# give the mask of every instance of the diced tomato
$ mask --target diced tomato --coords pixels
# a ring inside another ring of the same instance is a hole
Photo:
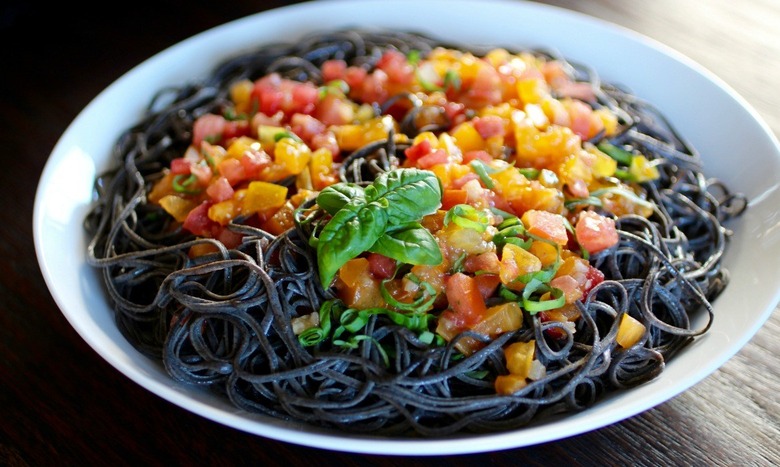
[[[243,235],[232,231],[224,227],[218,230],[214,236],[218,240],[223,243],[226,248],[231,249],[238,247],[242,243]]]
[[[500,283],[500,277],[496,274],[482,274],[474,276],[474,279],[480,292],[480,293],[484,300],[486,300],[494,294]]]
[[[414,78],[414,69],[409,63],[405,55],[399,51],[394,49],[389,49],[385,51],[376,64],[376,68],[383,70],[387,75],[389,81],[400,84],[408,84],[412,82]]]
[[[489,251],[478,255],[468,256],[463,263],[463,267],[466,272],[474,273],[479,272],[483,273],[498,274],[500,269],[500,261],[495,251]]]
[[[584,297],[586,297],[594,287],[604,281],[605,277],[603,272],[593,266],[589,266],[589,268],[585,275],[585,281],[581,287]]]
[[[491,155],[484,150],[471,150],[473,151],[468,151],[463,154],[463,163],[466,164],[474,160],[480,160],[484,162],[490,162],[494,159]]]
[[[461,204],[465,204],[467,200],[467,191],[460,189],[445,189],[442,195],[442,205],[441,209],[446,211],[456,205]]]
[[[202,237],[212,237],[214,231],[221,226],[219,224],[208,218],[208,210],[213,203],[209,201],[205,201],[189,212],[183,224],[183,228],[196,235]]]
[[[374,72],[366,76],[360,87],[360,97],[363,102],[371,102],[384,103],[389,94],[387,83],[389,81],[387,73],[380,69],[375,69]]]
[[[231,121],[226,121],[222,134],[222,139],[225,140],[242,136],[248,136],[251,132],[251,128],[247,120],[235,120]]]
[[[503,135],[505,130],[504,122],[501,117],[491,115],[491,116],[478,117],[473,120],[473,123],[475,128],[482,138],[488,139],[487,138],[495,136]]]
[[[222,137],[227,121],[224,117],[214,114],[206,114],[196,119],[193,125],[192,145],[196,147],[200,147],[200,143],[205,140],[213,142],[220,141]]]
[[[218,167],[219,173],[226,178],[230,185],[233,186],[246,179],[246,172],[243,165],[240,160],[233,158],[228,158],[221,162]]]
[[[213,172],[210,166],[205,163],[205,160],[200,163],[191,165],[190,170],[193,175],[195,175],[198,181],[199,185],[203,186],[207,186],[213,176]]]
[[[317,103],[314,115],[322,124],[323,128],[315,133],[323,133],[328,125],[342,125],[351,123],[354,119],[354,110],[348,101],[336,95],[330,94]],[[299,135],[305,139],[307,138],[303,135]]]
[[[442,149],[436,149],[421,157],[417,161],[416,165],[420,168],[425,169],[429,169],[434,166],[447,163],[449,159],[447,152]]]
[[[568,111],[570,119],[570,127],[574,133],[581,137],[584,141],[590,137],[591,120],[592,108],[580,100],[571,100],[568,106]]]
[[[381,280],[393,277],[396,267],[397,262],[393,259],[378,253],[369,253],[368,258],[370,272],[377,278]]]
[[[591,254],[593,254],[613,246],[618,243],[619,239],[614,220],[608,217],[604,216],[592,211],[583,211],[578,219],[575,227],[575,231],[577,242],[586,250]]]
[[[469,327],[478,323],[484,315],[486,310],[486,305],[478,286],[474,278],[462,273],[455,273],[447,279],[445,292],[450,307],[453,311],[455,315],[455,322],[461,325]]]
[[[181,158],[172,159],[170,168],[172,174],[177,175],[186,175],[190,173],[191,162],[183,157]]]
[[[343,78],[347,69],[347,65],[346,61],[337,59],[333,59],[327,60],[321,65],[322,78],[325,83]]]
[[[247,150],[241,155],[240,162],[244,170],[244,174],[247,179],[257,179],[264,168],[270,165],[272,161],[271,157],[268,154],[261,150]]]
[[[224,176],[220,176],[208,186],[206,191],[210,198],[215,202],[219,202],[224,201],[233,197],[234,191],[228,180]]]
[[[528,210],[522,215],[521,219],[526,228],[529,233],[554,242],[560,245],[566,245],[568,242],[568,236],[565,224],[564,219],[561,215],[541,210]]]
[[[415,162],[422,157],[428,154],[432,151],[432,146],[430,141],[426,139],[422,139],[422,140],[406,149],[405,149],[404,153],[407,158],[412,161]]]
[[[344,74],[344,79],[350,88],[351,89],[356,90],[362,87],[362,84],[366,78],[368,74],[367,70],[363,68],[356,66],[349,66]]]
[[[577,280],[571,276],[566,275],[564,276],[556,277],[550,282],[550,286],[557,288],[563,291],[565,298],[567,304],[573,303],[578,300],[584,295]]]

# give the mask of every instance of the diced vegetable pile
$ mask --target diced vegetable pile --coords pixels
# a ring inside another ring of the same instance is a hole
[[[574,323],[580,314],[575,303],[585,297],[605,276],[589,263],[589,256],[617,245],[619,236],[614,219],[629,214],[650,217],[654,207],[644,199],[641,183],[659,177],[655,163],[639,153],[605,143],[591,144],[595,136],[614,136],[618,127],[617,115],[597,104],[590,84],[575,81],[559,61],[497,48],[482,56],[439,47],[425,57],[388,50],[370,70],[332,59],[321,64],[322,84],[292,81],[273,73],[256,80],[239,81],[230,88],[232,106],[219,115],[210,113],[195,120],[190,146],[148,193],[148,201],[159,205],[193,235],[218,239],[229,249],[241,243],[241,235],[226,228],[236,220],[278,235],[294,227],[295,210],[314,199],[330,220],[309,241],[316,248],[321,286],[335,288],[339,298],[292,322],[302,344],[317,345],[324,341],[345,345],[355,341],[367,316],[380,313],[413,330],[429,345],[442,345],[467,329],[492,337],[524,327],[524,316],[538,314],[542,320]],[[365,145],[391,137],[406,148],[395,170],[383,173],[366,186],[340,181],[338,169],[349,154]],[[497,393],[513,393],[545,373],[534,357],[534,341],[513,343],[505,348],[508,373],[494,381]],[[445,122],[445,129],[405,134],[400,123],[410,106],[410,99],[389,100],[404,93],[415,97],[426,111],[416,113],[415,128],[433,127]],[[645,326],[627,316],[620,322],[619,345],[629,347],[641,337]],[[468,356],[485,345],[477,339],[458,339],[457,350]],[[189,251],[191,256],[209,254],[213,246],[200,244]],[[378,115],[373,104],[388,104],[386,113]],[[352,326],[339,325],[348,313]]]

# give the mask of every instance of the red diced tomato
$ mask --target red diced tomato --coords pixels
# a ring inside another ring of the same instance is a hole
[[[500,283],[500,277],[496,274],[481,274],[474,277],[478,288],[483,299],[486,300],[494,294]]]
[[[404,153],[408,160],[415,162],[423,156],[428,154],[431,152],[432,148],[430,141],[426,139],[422,139],[422,140],[410,147],[405,149]]]
[[[242,136],[247,136],[250,134],[251,130],[248,120],[235,120],[233,121],[227,121],[223,130],[222,137],[225,140]]]
[[[205,140],[213,142],[221,140],[227,121],[225,118],[219,115],[211,114],[205,114],[194,121],[193,128],[192,144],[196,147],[200,147],[200,143]]]
[[[603,250],[609,248],[618,243],[619,239],[614,220],[591,211],[583,211],[577,221],[575,228],[576,239],[580,246],[592,254]]]
[[[495,251],[490,251],[476,255],[468,256],[463,263],[463,267],[466,272],[474,273],[479,272],[483,273],[498,274],[500,269],[500,261]]]
[[[505,128],[503,118],[496,116],[485,116],[483,117],[478,117],[473,120],[474,127],[481,137],[485,139],[495,136],[503,135]]]
[[[232,198],[234,194],[234,190],[228,181],[224,176],[220,176],[213,182],[209,185],[206,191],[210,198],[215,202],[220,202]]]
[[[584,298],[586,297],[594,287],[604,281],[605,277],[602,271],[590,265],[589,268],[585,275],[585,282],[581,286]]]
[[[463,163],[466,164],[474,160],[480,160],[484,162],[490,162],[494,159],[490,154],[483,150],[474,150],[472,151],[468,151],[463,154]]]
[[[213,203],[209,201],[205,201],[190,211],[183,224],[183,228],[196,235],[202,237],[212,237],[213,232],[220,227],[220,225],[208,217],[208,210]]]
[[[257,179],[264,168],[270,165],[272,161],[271,157],[268,154],[261,150],[257,151],[249,150],[244,152],[240,158],[240,162],[244,170],[244,174],[247,179]]]
[[[204,186],[208,185],[213,175],[213,172],[210,166],[209,166],[204,162],[196,164],[191,164],[190,169],[191,173],[197,178],[199,185]]]
[[[486,305],[478,286],[474,278],[462,273],[455,273],[447,279],[445,293],[450,307],[454,313],[454,321],[461,325],[469,327],[478,323],[484,315],[486,310]]]
[[[225,178],[226,178],[230,185],[233,186],[246,179],[246,172],[242,163],[240,160],[233,158],[228,158],[220,162],[218,168],[220,174]]]
[[[447,153],[442,149],[437,149],[419,158],[416,163],[417,167],[424,169],[428,169],[436,165],[447,163],[449,161],[449,157]]]
[[[369,73],[363,68],[356,66],[349,66],[344,75],[344,79],[350,88],[351,89],[359,89]]]
[[[333,59],[327,60],[321,65],[322,78],[325,83],[343,78],[347,69],[347,65],[346,61],[337,59]]]
[[[389,81],[401,84],[408,84],[412,82],[414,78],[414,69],[409,63],[405,55],[399,51],[394,49],[388,49],[380,58],[376,65],[377,68],[383,70],[387,75]]]
[[[396,260],[393,259],[378,253],[369,253],[368,257],[369,265],[369,269],[373,276],[381,280],[393,277],[396,267]]]
[[[177,175],[185,175],[190,174],[191,162],[183,157],[181,158],[177,158],[171,161],[170,169],[172,174]]]
[[[243,237],[243,235],[232,231],[224,227],[220,227],[215,233],[214,237],[221,242],[222,242],[225,247],[229,249],[237,248],[241,244]]]

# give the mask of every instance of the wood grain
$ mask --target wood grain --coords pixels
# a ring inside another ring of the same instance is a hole
[[[203,30],[249,14],[294,2],[273,1],[191,2],[133,2],[120,6],[120,16],[63,4],[46,8],[13,0],[0,6],[0,41],[3,45],[3,68],[0,72],[0,161],[0,189],[5,205],[0,214],[0,465],[312,465],[430,465],[430,458],[358,455],[307,448],[250,435],[204,419],[167,402],[138,386],[101,359],[74,331],[51,298],[39,270],[32,241],[32,211],[37,181],[50,151],[67,126],[101,90],[137,64],[161,50]],[[490,453],[436,458],[437,466],[484,465],[780,465],[780,379],[780,312],[776,311],[751,342],[714,374],[681,395],[649,411],[597,431],[538,446]],[[624,26],[680,51],[707,68],[742,95],[775,132],[780,136],[780,8],[775,0],[708,0],[556,0],[540,2],[574,10]]]

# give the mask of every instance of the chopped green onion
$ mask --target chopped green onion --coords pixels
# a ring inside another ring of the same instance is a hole
[[[549,286],[540,281],[533,279],[523,288],[522,301],[524,309],[532,315],[542,311],[550,310],[561,307],[565,304],[565,295],[561,289]],[[552,298],[548,300],[538,300],[530,298],[536,292],[550,292]]]
[[[531,168],[518,168],[517,170],[528,179],[533,180],[537,179],[539,177],[540,171],[539,169]]]
[[[568,209],[573,209],[580,206],[591,206],[602,207],[603,205],[602,201],[598,197],[590,196],[586,198],[578,198],[566,200],[563,205]]]
[[[595,197],[599,197],[605,194],[613,194],[625,197],[627,198],[636,204],[651,209],[655,208],[653,204],[647,200],[640,197],[634,192],[630,190],[624,188],[616,187],[607,187],[591,192],[591,196]]]
[[[197,177],[193,174],[186,175],[184,174],[179,174],[174,177],[172,183],[173,190],[179,193],[186,194],[197,194],[201,192],[201,189],[197,188]]]
[[[456,91],[459,91],[461,87],[461,80],[460,76],[457,71],[453,70],[448,70],[445,74],[443,82],[442,90],[447,90],[449,87]]]
[[[421,59],[421,51],[416,49],[413,49],[408,52],[407,56],[407,60],[411,66],[416,67],[419,62]]]
[[[448,225],[451,221],[464,228],[468,228],[480,232],[484,232],[489,224],[489,220],[486,213],[478,210],[472,206],[467,204],[458,204],[449,209],[445,215],[444,221],[444,225]]]
[[[495,185],[489,174],[490,169],[482,160],[474,159],[469,164],[478,176],[486,188],[492,189]]]
[[[423,313],[428,310],[436,299],[435,289],[427,282],[423,281],[417,282],[423,290],[422,294],[411,303],[407,303],[399,301],[392,296],[386,288],[386,283],[390,280],[387,279],[380,282],[380,291],[383,298],[387,303],[389,305],[396,309],[416,313]]]
[[[597,145],[597,148],[615,160],[619,163],[629,167],[633,157],[632,153],[624,149],[607,142],[602,142]]]

